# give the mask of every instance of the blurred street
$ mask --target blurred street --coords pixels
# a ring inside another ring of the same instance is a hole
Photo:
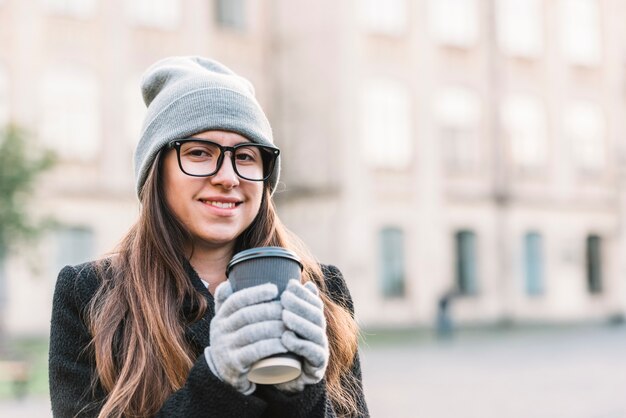
[[[21,400],[0,400],[0,416],[8,418],[28,418],[51,417],[52,415],[50,411],[50,403],[48,399],[36,398],[29,398]]]
[[[398,346],[384,346],[380,343],[362,349],[364,384],[372,417],[415,418],[620,418],[626,417],[626,397],[623,392],[626,385],[626,326],[594,328],[518,331],[509,331],[503,334],[492,333],[463,335],[453,341],[409,343]]]
[[[372,417],[385,418],[626,418],[626,398],[623,391],[626,386],[626,326],[607,327],[568,329],[514,330],[501,333],[482,331],[466,332],[449,341],[420,340],[391,343],[374,337],[361,349],[365,389]],[[22,401],[0,401],[0,416],[15,418],[50,417],[48,399],[28,398]]]

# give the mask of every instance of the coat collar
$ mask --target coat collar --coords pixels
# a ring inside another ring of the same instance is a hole
[[[190,295],[186,297],[183,303],[182,310],[183,317],[188,319],[188,323],[185,330],[185,335],[188,341],[192,342],[198,352],[201,352],[204,348],[210,344],[210,322],[214,315],[214,301],[213,297],[201,280],[197,273],[190,264],[188,260],[184,260],[184,268],[189,278],[194,289],[205,297],[208,303],[206,312],[201,319],[194,321],[195,311]]]

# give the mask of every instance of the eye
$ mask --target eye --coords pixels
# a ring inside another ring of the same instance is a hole
[[[238,153],[236,156],[237,160],[242,161],[252,161],[255,159],[254,156],[251,155],[246,153]]]
[[[201,159],[209,159],[217,157],[219,154],[219,149],[216,147],[209,144],[193,143],[186,143],[181,149],[181,155],[188,158]]]
[[[202,149],[198,148],[196,149],[192,149],[187,152],[188,155],[199,157],[212,155],[205,149]]]
[[[257,150],[250,148],[240,148],[242,149],[238,149],[235,155],[236,160],[240,162],[255,162],[259,160],[259,155]]]

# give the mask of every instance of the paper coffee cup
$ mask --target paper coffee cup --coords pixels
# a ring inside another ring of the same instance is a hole
[[[278,287],[279,297],[291,279],[301,280],[302,265],[297,255],[290,251],[281,247],[256,247],[235,254],[227,266],[226,275],[234,291],[265,283],[273,283]],[[276,384],[286,382],[297,378],[301,372],[301,362],[297,355],[289,353],[272,356],[261,360],[252,366],[248,374],[248,379],[252,382],[260,384]]]

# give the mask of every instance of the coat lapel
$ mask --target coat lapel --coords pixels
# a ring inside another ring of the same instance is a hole
[[[186,260],[184,267],[194,288],[206,298],[208,303],[207,309],[203,317],[199,320],[193,320],[195,310],[192,302],[191,297],[187,296],[183,304],[183,316],[194,322],[189,322],[186,327],[185,332],[186,339],[192,343],[198,354],[204,350],[204,348],[210,344],[210,323],[214,315],[214,299],[193,268],[190,263]]]

